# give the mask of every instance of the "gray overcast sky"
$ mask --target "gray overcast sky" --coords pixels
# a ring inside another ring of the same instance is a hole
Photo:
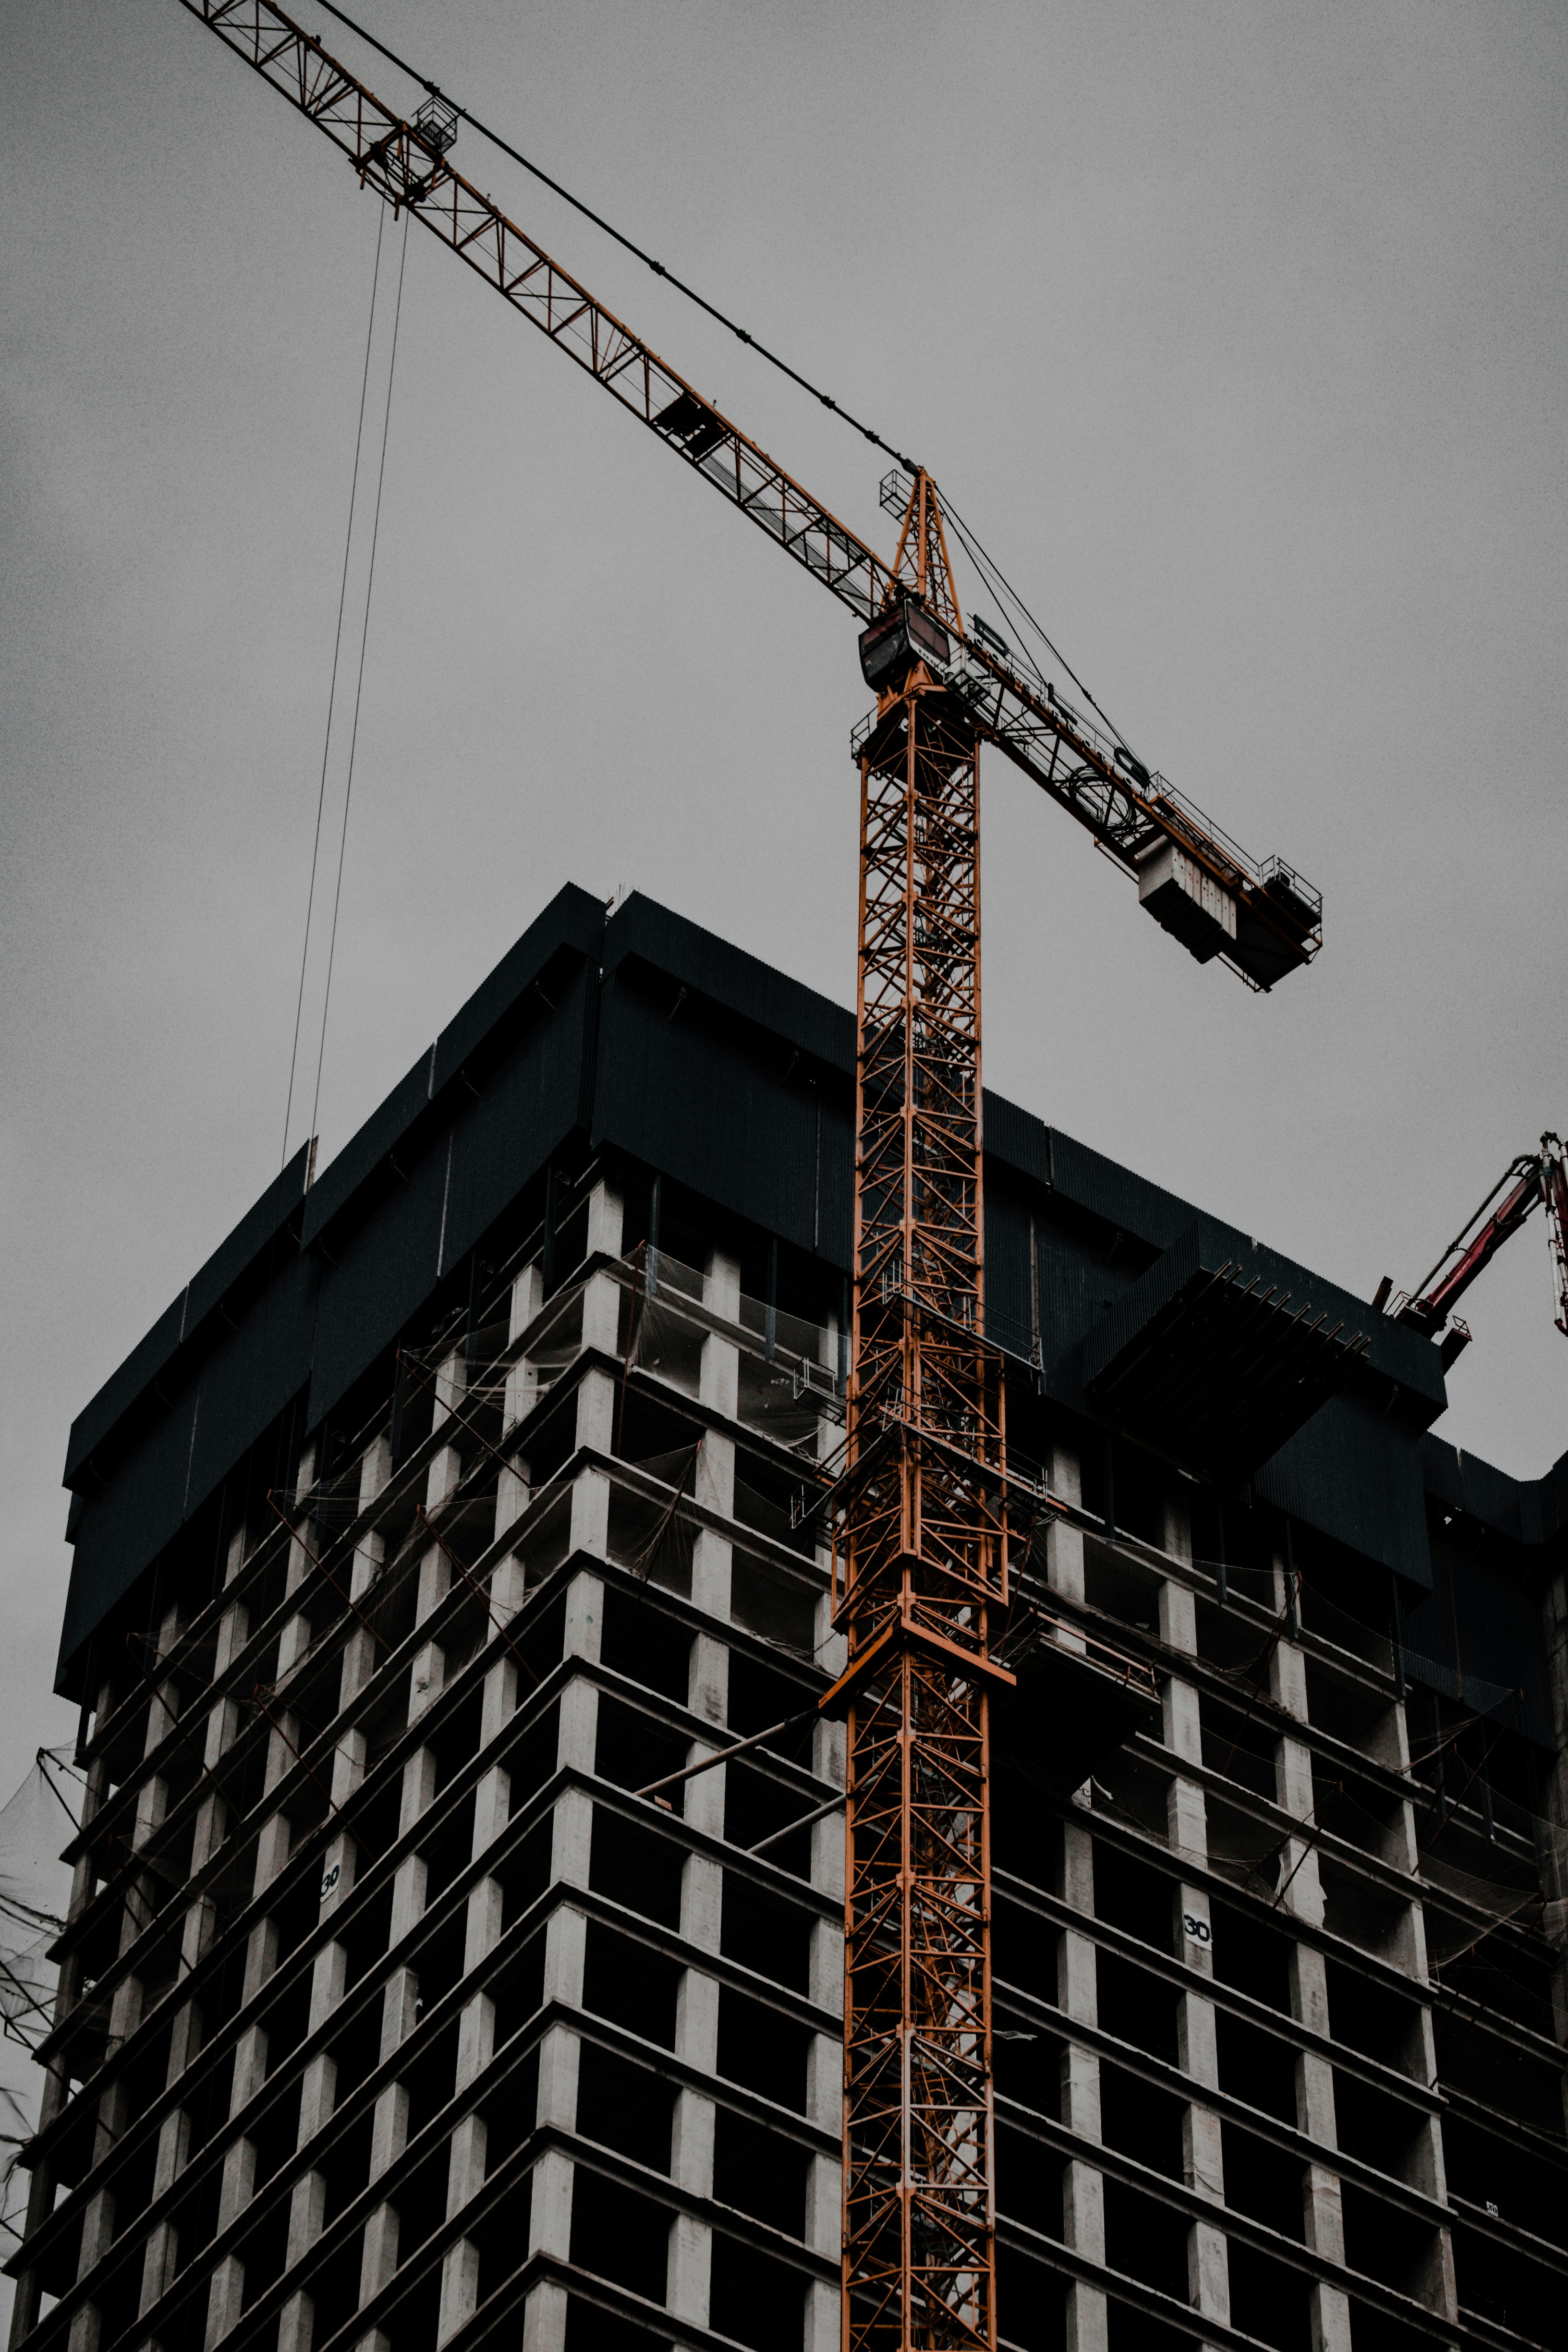
[[[385,37],[934,470],[1136,744],[1255,853],[1281,850],[1324,890],[1328,942],[1318,966],[1266,999],[1184,957],[1079,833],[994,759],[985,786],[987,1077],[1030,1108],[1358,1290],[1416,1276],[1510,1158],[1568,1116],[1563,1049],[1563,431],[1568,18],[1558,5],[583,5],[549,13],[489,0],[359,0]],[[5,756],[5,1622],[0,1794],[64,1715],[47,1694],[67,1568],[58,1475],[69,1420],[277,1169],[377,212],[338,155],[174,0],[11,0],[0,14]],[[644,888],[843,1001],[853,983],[856,800],[846,737],[864,705],[849,619],[419,230],[411,238],[320,1128],[329,1157],[561,883]],[[889,542],[870,452],[467,132],[458,158],[496,198],[877,545]],[[1554,1333],[1539,1225],[1479,1288],[1446,1430],[1518,1475],[1542,1472],[1568,1441],[1568,1345]],[[389,100],[407,89],[296,0]]]

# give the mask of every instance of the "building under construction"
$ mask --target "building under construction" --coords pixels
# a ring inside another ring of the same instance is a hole
[[[295,1159],[79,1418],[67,1461],[75,1552],[58,1686],[79,1704],[87,1788],[18,2277],[13,2343],[37,2352],[433,2352],[437,2346],[826,2352],[841,2341],[845,1731],[817,1703],[838,1676],[834,1512],[847,1367],[857,1029],[852,1015],[639,897],[616,913],[565,889],[330,1167]],[[1004,1101],[985,1099],[985,1335],[1005,1364],[1011,1595],[992,1717],[990,1811],[997,2330],[1012,2347],[1501,2347],[1568,2342],[1568,2158],[1563,2084],[1563,1568],[1568,1465],[1522,1486],[1427,1434],[1446,1399],[1432,1342]]]

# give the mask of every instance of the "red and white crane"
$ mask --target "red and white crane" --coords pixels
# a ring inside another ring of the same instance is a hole
[[[1568,1337],[1568,1171],[1563,1143],[1554,1132],[1542,1133],[1539,1151],[1517,1156],[1413,1293],[1401,1291],[1391,1297],[1392,1277],[1384,1276],[1373,1303],[1393,1318],[1436,1340],[1446,1370],[1472,1338],[1468,1326],[1452,1310],[1507,1241],[1542,1205],[1545,1210],[1556,1302],[1555,1327]]]

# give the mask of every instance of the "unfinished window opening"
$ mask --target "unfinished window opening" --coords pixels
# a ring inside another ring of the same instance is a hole
[[[536,2049],[510,2068],[477,2111],[485,2131],[485,2173],[488,2179],[497,2175],[532,2132],[537,2110],[538,2054]],[[519,2260],[523,2259],[523,2247],[510,2213],[503,2209],[505,2230]]]
[[[735,1549],[731,1573],[731,1614],[735,1623],[806,1661],[814,1656],[816,1591]]]
[[[665,2332],[653,2333],[612,2313],[575,2294],[568,2299],[565,2335],[565,2352],[668,2352],[669,2339]]]
[[[1188,2302],[1187,2222],[1184,2215],[1162,2200],[1109,2177],[1104,2181],[1105,2259],[1109,2267],[1155,2289],[1184,2305]]]
[[[458,1706],[447,1712],[432,1729],[427,1743],[437,1763],[433,1796],[439,1798],[458,1780],[480,1750],[483,1695],[477,1687]],[[450,1648],[447,1653],[447,1682],[455,1680]]]
[[[816,1811],[820,1800],[814,1792],[794,1790],[769,1773],[742,1760],[726,1767],[724,1825],[723,1835],[728,1842],[746,1850]],[[804,1828],[797,1835],[783,1837],[768,1848],[768,1861],[795,1875],[809,1876],[811,1840]],[[785,1755],[809,1746],[810,1726],[803,1726],[794,1738],[781,1734],[778,1750]]]
[[[498,2052],[538,2013],[542,2001],[545,1948],[543,1933],[533,1936],[519,1953],[487,1980],[486,1990],[494,2006],[494,2047]]]
[[[629,1705],[601,1693],[598,1707],[595,1766],[597,1775],[619,1787],[636,1789],[686,1766],[689,1744],[685,1737]],[[680,1809],[683,1790],[679,1785],[663,1792],[669,1799],[672,1811]]]
[[[389,1947],[392,1914],[392,1885],[388,1883],[375,1891],[350,1917],[338,1937],[345,1954],[345,1990],[352,1990],[368,1972],[374,1971],[384,1959]]]
[[[570,2252],[571,2263],[661,2305],[665,2300],[671,2210],[610,2180],[581,2160],[574,2170]]]
[[[804,2147],[721,2105],[715,2114],[713,2177],[716,2195],[724,2202],[797,2240],[804,2236],[808,2153]]]
[[[1223,2169],[1226,2204],[1297,2244],[1303,2242],[1303,2169],[1298,2158],[1227,2120],[1222,2122]]]
[[[671,1928],[679,1929],[684,1853],[675,1841],[599,1805],[594,1811],[589,1880],[590,1887],[618,1904]]]
[[[458,2021],[455,2019],[414,2056],[402,2078],[408,2098],[407,2137],[411,2142],[444,2108],[455,2093],[458,2042]]]
[[[325,2184],[325,2221],[328,2226],[351,2206],[368,2183],[373,2143],[374,2111],[368,2107],[342,2129],[318,2158],[317,2168],[321,2174]]]
[[[247,2132],[255,2151],[254,2193],[258,2193],[292,2155],[298,2144],[302,2087],[297,2079],[258,2114]]]
[[[584,2007],[666,2051],[674,2049],[677,2000],[682,1969],[677,1962],[595,1922],[588,1925],[584,1977]]]
[[[1176,1988],[1117,1953],[1101,1948],[1097,1957],[1096,1984],[1099,2023],[1102,2030],[1171,2065],[1178,2063]]]
[[[313,2305],[311,2340],[318,2345],[326,2345],[348,2324],[359,2307],[359,2287],[363,2230],[359,2230],[305,2277],[304,2285]]]
[[[752,1657],[738,1647],[730,1653],[728,1719],[736,1738],[750,1737],[812,1705],[813,1692],[780,1668]]]
[[[1341,2185],[1347,2264],[1367,2277],[1426,2303],[1431,2300],[1437,2251],[1437,2233],[1428,2225],[1348,2180]]]
[[[731,2336],[754,2352],[799,2352],[803,2331],[805,2281],[802,2273],[715,2229],[712,2243],[710,2324],[716,2333]]]
[[[1427,2131],[1426,2115],[1344,2070],[1334,2071],[1335,2119],[1338,2146],[1347,2155],[1396,2179],[1412,2179],[1419,2144]]]
[[[1058,1985],[1059,1931],[1054,1925],[1006,1894],[998,1891],[994,1895],[992,1945],[994,1978],[998,1987],[1006,1986],[1054,2009],[1058,2004]]]
[[[1486,2210],[1494,2206],[1500,2220],[1568,2250],[1568,2156],[1509,2136],[1505,2130],[1487,2128],[1450,2109],[1443,2120],[1444,2150],[1448,2193]]]
[[[1279,2352],[1313,2352],[1310,2283],[1308,2275],[1232,2237],[1227,2247],[1231,2321],[1236,2329]],[[1229,2163],[1227,2147],[1227,2199],[1231,2203]],[[1293,2234],[1300,2237],[1298,2193],[1298,2226]]]
[[[1184,2100],[1117,2064],[1101,2060],[1100,2080],[1101,2137],[1106,2145],[1178,2181],[1184,2177]]]
[[[397,2185],[396,2202],[399,2217],[398,2258],[400,2265],[407,2262],[445,2220],[450,2158],[450,2147],[444,2142],[433,2149],[428,2157]]]
[[[475,1792],[469,1790],[443,1817],[437,1830],[419,1850],[426,1870],[426,1909],[433,1908],[448,1889],[469,1868],[472,1853],[476,1806]]]
[[[577,2124],[580,2133],[652,2169],[668,2174],[671,2158],[671,2121],[675,2095],[674,2085],[645,2066],[638,2066],[586,2037],[579,2044]],[[715,2180],[721,2176],[715,2158]]]
[[[1297,2119],[1296,2091],[1297,2055],[1293,2045],[1219,2007],[1215,2019],[1221,2089],[1295,2128]]]
[[[720,1994],[717,2069],[721,2076],[794,2111],[804,2112],[805,2105],[807,2061],[812,2037],[809,2028],[725,1985]]]
[[[1058,2240],[1063,2236],[1062,2156],[1034,2134],[999,2116],[995,2133],[995,2172],[1000,2212],[1037,2232]]]
[[[1033,2021],[998,1997],[995,2008],[994,2079],[997,2099],[1010,2101],[1052,2121],[1059,2121],[1061,2071],[1068,2044],[1055,2035],[1039,2030]]]
[[[1563,2341],[1563,2282],[1561,2273],[1510,2245],[1505,2248],[1464,2221],[1456,2221],[1451,2236],[1458,2294],[1461,2308],[1531,2341],[1553,2346]]]
[[[1136,1857],[1124,1853],[1100,1838],[1095,1841],[1093,1855],[1094,1915],[1154,1948],[1168,1951],[1172,1947],[1173,1879]]]
[[[282,2274],[287,2256],[289,2214],[288,2201],[280,2200],[238,2243],[237,2250],[243,2270],[242,2310],[249,2310]]]
[[[803,1994],[809,1990],[812,1913],[756,1886],[734,1873],[724,1873],[721,1937],[721,1952],[737,1964]]]
[[[330,2056],[334,2071],[335,2102],[341,2110],[380,2063],[381,2003],[374,2000],[366,2004],[331,2044]]]
[[[1067,2352],[1065,2294],[1061,2273],[1009,2243],[1000,2233],[996,2252],[996,2305],[1005,2352]]]
[[[684,1707],[688,1700],[691,1642],[690,1631],[649,1599],[631,1595],[616,1584],[607,1580],[604,1595],[601,1662],[608,1669],[637,1682]]]

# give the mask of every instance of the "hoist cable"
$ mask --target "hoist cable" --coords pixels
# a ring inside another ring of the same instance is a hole
[[[450,107],[460,121],[546,186],[736,338],[912,475],[920,469],[872,428],[862,422],[652,256],[449,96],[331,0],[318,0],[321,6],[431,96]]]
[[[386,397],[373,523],[357,676],[331,932],[310,1131],[316,1133],[332,974],[361,703],[386,457],[407,244],[408,214],[405,210],[403,244],[401,247],[388,372]]]
[[[351,488],[351,495],[329,696],[329,702],[318,803],[292,1046],[280,1168],[287,1165],[289,1136],[300,1031],[315,885],[318,867],[336,685],[342,636],[357,488],[369,378],[381,253],[385,215],[384,207],[379,216],[370,311]]]

